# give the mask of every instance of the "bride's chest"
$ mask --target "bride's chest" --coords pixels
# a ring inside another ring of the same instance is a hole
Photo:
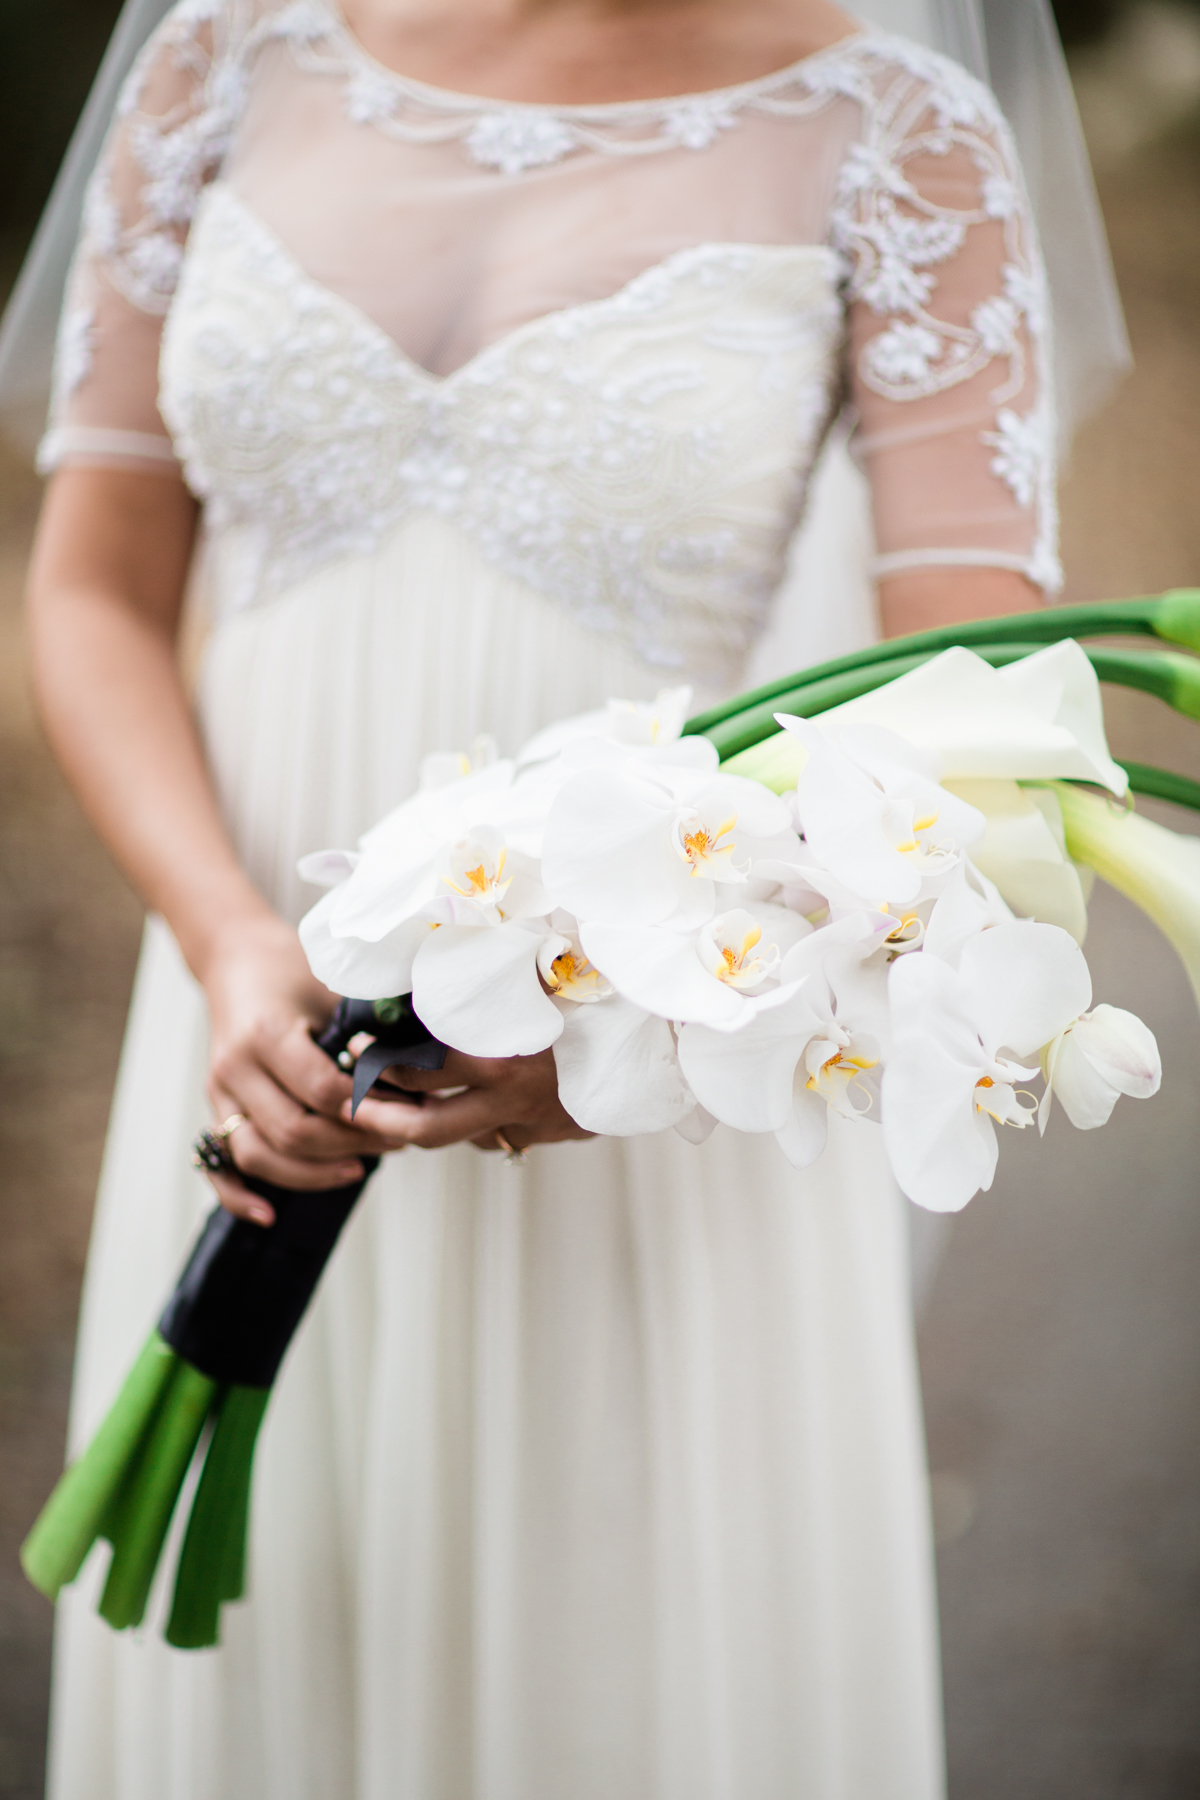
[[[253,523],[265,536],[275,585],[331,553],[367,549],[405,509],[429,508],[459,520],[497,561],[535,576],[539,555],[592,562],[586,580],[597,593],[613,583],[612,557],[665,559],[703,564],[770,562],[769,583],[831,405],[843,328],[836,257],[827,248],[714,244],[680,250],[604,299],[566,307],[518,325],[445,377],[428,373],[356,306],[309,276],[230,188],[210,188],[193,226],[181,281],[163,337],[162,407],[195,489],[210,505],[215,522]]]

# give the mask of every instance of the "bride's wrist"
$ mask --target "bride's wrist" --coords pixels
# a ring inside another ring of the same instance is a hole
[[[295,950],[297,943],[294,928],[276,914],[258,894],[252,890],[247,894],[226,896],[180,926],[174,928],[186,961],[198,981],[207,989],[232,962],[256,955],[269,955]]]

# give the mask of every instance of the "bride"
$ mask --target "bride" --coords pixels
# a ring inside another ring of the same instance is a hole
[[[820,450],[846,400],[870,488],[885,631],[1025,608],[1056,587],[1053,402],[1044,271],[1012,136],[987,88],[916,42],[865,28],[829,0],[313,0],[309,0],[179,0],[136,61],[91,187],[61,330],[30,611],[40,704],[57,753],[96,826],[151,908],[104,1169],[81,1327],[71,1442],[88,1439],[155,1316],[207,1200],[186,1152],[199,1126],[240,1116],[229,1142],[238,1169],[311,1190],[352,1180],[362,1155],[393,1151],[343,1240],[275,1391],[259,1457],[249,1591],[215,1652],[171,1652],[157,1630],[118,1638],[93,1613],[101,1556],[60,1607],[49,1794],[67,1800],[931,1800],[943,1787],[933,1575],[902,1208],[869,1127],[836,1129],[826,1158],[797,1175],[768,1140],[582,1139],[557,1098],[552,1054],[505,1063],[452,1056],[423,1109],[368,1102],[350,1123],[349,1085],[310,1041],[333,1001],[308,973],[294,925],[315,896],[295,873],[303,853],[352,840],[415,786],[422,756],[492,735],[505,751],[559,716],[688,681],[699,706],[747,683]],[[841,590],[814,557],[799,572],[793,663],[827,642]],[[267,1206],[222,1177],[220,1201],[270,1230]]]

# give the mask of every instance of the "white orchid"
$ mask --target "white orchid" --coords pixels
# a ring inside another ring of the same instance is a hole
[[[685,1076],[702,1107],[718,1120],[746,1132],[773,1132],[788,1158],[798,1167],[808,1166],[825,1148],[828,1107],[857,1118],[876,1111],[881,1046],[855,1017],[852,975],[882,936],[883,922],[863,913],[803,937],[782,960],[780,986],[765,993],[722,1029],[700,1023],[684,1025],[679,1034],[679,1057]]]
[[[797,844],[786,805],[755,783],[710,773],[682,762],[636,766],[606,761],[580,769],[561,786],[548,812],[542,854],[543,879],[557,902],[587,926],[594,922],[651,925],[670,923],[680,930],[701,925],[716,911],[718,886],[737,888],[748,881],[756,859],[786,857]]]
[[[610,699],[605,707],[558,722],[536,734],[522,748],[517,759],[518,768],[524,769],[557,757],[569,746],[584,740],[606,740],[633,749],[656,748],[676,744],[691,708],[692,688],[683,686],[660,690],[653,701],[641,702]],[[706,744],[707,740],[691,739],[692,744]]]
[[[550,930],[551,899],[541,884],[536,858],[512,842],[538,842],[546,796],[512,781],[512,765],[496,763],[443,786],[421,791],[362,838],[358,855],[341,858],[342,880],[301,920],[300,937],[315,973],[335,991],[355,998],[376,999],[411,992],[415,1010],[432,1033],[452,1048],[482,1056],[530,1054],[548,1047],[562,1030],[562,1018],[539,979],[538,956]],[[301,865],[301,873],[338,873],[338,859],[326,853]]]
[[[807,755],[797,783],[796,808],[810,853],[842,883],[864,897],[901,903],[917,899],[928,882],[953,868],[963,849],[984,833],[983,816],[939,785],[936,767],[892,732],[875,727],[834,727],[779,714],[785,729],[799,741]]]
[[[933,1211],[958,1211],[977,1191],[991,1186],[998,1154],[995,1123],[1024,1127],[1036,1117],[1037,1104],[1020,1085],[1036,1077],[1037,1068],[1024,1066],[1088,1009],[1092,986],[1084,957],[1072,938],[1060,928],[1031,922],[1011,922],[986,929],[962,946],[957,968],[928,952],[895,960],[889,975],[893,1048],[882,1078],[883,1129],[890,1162],[902,1189],[915,1202]]]
[[[788,950],[813,929],[797,913],[774,905],[758,904],[749,908],[736,908],[708,919],[703,926],[681,931],[672,927],[592,921],[580,926],[580,939],[587,954],[620,993],[645,1010],[668,1020],[733,1026],[746,1016],[750,997],[777,977]]]
[[[561,1034],[553,1045],[560,1101],[573,1119],[587,1131],[624,1136],[659,1131],[686,1121],[696,1110],[696,1101],[682,1074],[670,1025],[616,994],[595,1005],[566,1009]]]
[[[1054,1097],[1058,1098],[1073,1125],[1080,1129],[1093,1129],[1106,1124],[1121,1094],[1147,1099],[1157,1092],[1161,1083],[1161,1063],[1155,1038],[1143,1021],[1130,1012],[1103,1003],[1071,1024],[1043,1050],[1041,1061],[1046,1084],[1039,1112],[1039,1128],[1044,1132]]]

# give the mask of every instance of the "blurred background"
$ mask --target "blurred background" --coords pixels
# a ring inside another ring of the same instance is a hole
[[[1076,1135],[1059,1113],[1043,1146],[1009,1133],[996,1186],[955,1222],[923,1302],[921,1352],[938,1539],[952,1800],[1200,1800],[1200,1020],[1178,961],[1141,915],[1099,890],[1088,948],[1099,996],[1142,1013],[1161,1039],[1163,1091],[1152,1103],[1122,1102],[1107,1132]],[[39,737],[27,691],[19,600],[39,486],[17,456],[0,455],[0,1800],[41,1800],[52,1611],[20,1577],[16,1549],[61,1468],[75,1314],[106,1116],[138,941],[141,909],[85,828]],[[1057,10],[1097,175],[1137,362],[1136,372],[1079,438],[1063,490],[1067,599],[1083,600],[1200,584],[1200,0],[1058,0]],[[14,277],[118,9],[117,0],[0,0],[0,296]],[[1107,693],[1114,751],[1200,775],[1200,734],[1137,695]]]

